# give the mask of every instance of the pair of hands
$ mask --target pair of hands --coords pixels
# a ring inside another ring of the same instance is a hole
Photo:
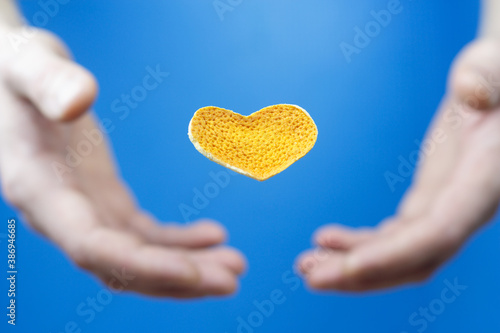
[[[187,298],[230,294],[236,290],[239,276],[245,269],[245,259],[237,250],[224,246],[225,231],[218,223],[203,221],[186,227],[159,223],[140,209],[118,176],[105,143],[96,146],[80,165],[64,176],[64,183],[60,181],[53,169],[54,161],[65,165],[66,146],[74,147],[84,138],[83,131],[97,128],[92,115],[86,112],[94,101],[97,88],[92,75],[69,59],[68,52],[57,38],[45,31],[38,31],[17,53],[5,37],[0,40],[0,92],[2,107],[0,114],[0,180],[5,198],[19,209],[33,228],[56,243],[78,266],[91,272],[111,287],[162,297]],[[302,254],[297,261],[297,266],[311,288],[348,291],[359,291],[383,288],[424,280],[445,261],[454,254],[474,231],[489,220],[497,206],[500,195],[500,112],[496,111],[500,89],[500,75],[492,83],[495,89],[477,89],[479,75],[500,74],[500,44],[491,40],[481,40],[473,43],[460,54],[450,77],[449,95],[445,97],[428,135],[432,138],[437,130],[447,138],[420,162],[414,182],[395,215],[376,228],[351,229],[336,225],[321,228],[313,238],[317,248]],[[471,101],[471,95],[478,101],[472,107],[466,106],[460,114],[460,124],[450,108]],[[21,33],[13,28],[0,28],[0,35]],[[117,282],[117,275],[127,275],[127,279]]]

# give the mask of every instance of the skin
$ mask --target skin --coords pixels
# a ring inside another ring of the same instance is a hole
[[[426,139],[435,138],[438,132],[441,143],[435,143],[434,151],[422,155],[411,186],[400,203],[395,215],[381,222],[379,226],[372,228],[351,229],[340,225],[327,225],[316,231],[313,241],[317,248],[303,253],[299,257],[296,264],[309,286],[314,289],[359,292],[393,287],[408,283],[417,283],[427,280],[438,268],[458,251],[474,232],[486,224],[492,217],[498,206],[500,198],[500,130],[500,19],[500,4],[494,0],[483,2],[484,14],[480,36],[460,52],[451,68],[447,92],[427,133]],[[462,110],[457,114],[452,114],[453,110]]]
[[[74,147],[83,139],[82,130],[97,128],[92,114],[87,112],[96,97],[96,82],[91,74],[71,60],[62,42],[48,32],[38,31],[17,53],[5,37],[0,39],[0,96],[3,105],[0,114],[0,178],[4,197],[19,209],[31,227],[58,245],[77,265],[93,274],[112,287],[160,297],[186,298],[230,294],[237,288],[238,278],[246,266],[243,256],[235,250],[221,245],[225,238],[225,230],[216,222],[204,221],[186,227],[160,223],[139,208],[118,175],[106,144],[99,144],[73,172],[64,176],[64,182],[59,181],[51,166],[54,161],[65,164],[66,146]],[[484,0],[485,13],[481,36],[465,48],[456,59],[450,72],[449,86],[427,136],[433,138],[437,130],[444,138],[431,153],[423,156],[410,189],[403,199],[395,215],[374,228],[352,229],[338,225],[325,226],[316,232],[314,239],[317,248],[304,253],[297,259],[297,265],[310,287],[321,290],[364,291],[390,287],[425,280],[443,263],[456,253],[472,234],[491,219],[500,201],[500,179],[497,174],[500,167],[500,107],[498,103],[500,92],[500,7],[496,0]],[[3,0],[0,4],[0,36],[22,32],[21,20],[13,3]],[[133,278],[125,284],[117,286],[114,272],[124,270]],[[459,121],[449,121],[451,110],[456,110],[460,105]],[[491,81],[490,89],[481,89],[481,77]]]
[[[55,243],[81,268],[88,271],[113,288],[160,297],[186,298],[232,294],[237,288],[239,275],[244,271],[246,264],[242,255],[234,249],[221,245],[227,236],[223,227],[214,221],[203,221],[187,226],[160,223],[139,208],[117,173],[106,142],[95,147],[90,155],[84,158],[82,163],[60,181],[52,167],[53,161],[65,165],[66,146],[75,147],[83,139],[82,130],[95,130],[96,124],[92,115],[88,110],[96,97],[97,87],[94,77],[86,70],[72,61],[63,43],[48,32],[38,30],[16,51],[4,36],[23,33],[22,25],[13,18],[16,11],[13,3],[2,1],[0,7],[0,93],[3,108],[0,114],[0,178],[4,197],[18,209],[31,227]],[[116,280],[116,272],[127,275],[127,280],[123,282]]]

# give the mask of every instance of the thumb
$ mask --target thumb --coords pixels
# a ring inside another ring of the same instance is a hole
[[[462,102],[475,109],[482,110],[487,110],[496,107],[500,105],[500,42],[494,39],[488,39],[484,38],[473,42],[462,51],[455,61],[452,68],[449,81],[449,89],[452,95]]]
[[[6,69],[6,84],[17,93],[31,101],[38,110],[49,119],[60,121],[68,121],[76,118],[88,110],[93,103],[97,93],[97,84],[92,74],[79,65],[61,55],[55,49],[34,42],[27,50],[11,61]]]

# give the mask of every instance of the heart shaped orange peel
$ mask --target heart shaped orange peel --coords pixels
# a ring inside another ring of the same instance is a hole
[[[211,106],[205,107],[196,111],[189,125],[189,138],[199,152],[211,160],[239,173],[260,181],[265,180],[279,173],[304,156],[311,150],[316,141],[318,132],[314,121],[305,110],[295,105],[279,104],[262,109],[248,116],[244,116],[229,110]]]

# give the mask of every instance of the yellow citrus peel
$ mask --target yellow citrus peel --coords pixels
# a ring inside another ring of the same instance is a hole
[[[304,156],[311,150],[317,139],[318,130],[313,120],[305,110],[295,105],[279,104],[262,109],[248,116],[244,116],[229,110],[211,106],[199,109],[194,115],[189,125],[189,138],[199,152],[211,160],[239,173],[260,181],[265,180],[279,173]]]

